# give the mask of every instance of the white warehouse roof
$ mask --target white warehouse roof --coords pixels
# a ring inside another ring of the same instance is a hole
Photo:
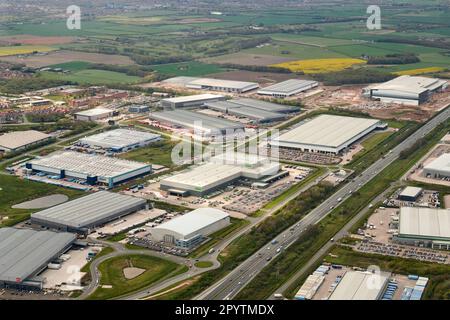
[[[38,143],[39,142],[50,138],[51,136],[47,134],[38,131],[32,130],[28,130],[26,131],[19,131],[11,132],[1,135],[0,136],[0,150],[2,147],[11,150],[18,149],[34,143]]]
[[[99,107],[99,108],[90,109],[88,110],[82,111],[75,113],[75,115],[82,116],[90,117],[95,116],[100,116],[109,114],[113,112],[113,110]]]
[[[90,136],[80,139],[80,142],[92,146],[99,146],[103,148],[124,148],[131,145],[142,144],[147,143],[151,141],[157,140],[162,136],[155,134],[141,131],[125,129],[117,129],[104,132],[94,135]]]
[[[226,88],[238,90],[249,90],[254,89],[259,87],[258,83],[250,82],[238,81],[207,78],[199,78],[188,83],[187,86],[190,87],[202,86]]]
[[[400,213],[400,218],[399,237],[416,237],[437,240],[443,240],[447,241],[450,240],[450,210],[444,209],[413,207],[402,207]]]
[[[380,120],[375,119],[359,118],[343,116],[325,115],[320,115],[281,135],[278,140],[281,147],[290,147],[295,148],[300,145],[303,146],[339,148],[367,131],[371,131],[381,124]]]
[[[179,96],[181,97],[167,98],[162,100],[162,101],[166,101],[172,103],[183,103],[196,101],[200,100],[217,99],[221,99],[225,97],[221,95],[209,94],[197,94],[199,95]]]
[[[405,188],[404,188],[400,194],[399,196],[404,197],[417,197],[423,190],[422,188],[409,186]]]
[[[318,86],[318,81],[306,80],[294,79],[290,79],[285,81],[269,86],[259,90],[257,94],[268,95],[286,95],[288,96],[296,94],[314,87]]]
[[[384,288],[388,280],[388,276],[385,274],[376,274],[370,272],[352,271],[347,271],[331,295],[329,300],[375,300],[379,299]]]
[[[371,86],[370,89],[375,90],[393,90],[408,93],[419,94],[428,90],[433,91],[447,83],[445,80],[415,76],[404,75],[394,79],[378,85]]]
[[[213,208],[200,208],[195,210],[174,219],[155,227],[154,229],[161,230],[167,230],[177,234],[182,238],[186,238],[200,230],[230,216],[227,213],[221,210]]]
[[[445,153],[428,164],[424,166],[425,171],[426,170],[431,170],[435,171],[440,172],[446,175],[450,175],[450,153]]]

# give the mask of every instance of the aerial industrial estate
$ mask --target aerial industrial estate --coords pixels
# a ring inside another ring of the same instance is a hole
[[[212,5],[193,1],[164,3],[135,0],[126,5],[80,1],[91,18],[81,30],[66,30],[62,5],[21,0],[31,6],[0,5],[0,74],[0,300],[290,300],[295,305],[300,300],[448,300],[450,296],[450,108],[448,21],[440,12],[448,12],[448,5],[429,6],[412,1],[400,6],[386,4],[386,30],[368,32],[364,17],[367,8],[358,1],[331,1],[334,10],[326,10],[330,1],[264,2],[257,9],[253,4],[236,2]],[[32,17],[31,7],[39,8],[41,17]]]

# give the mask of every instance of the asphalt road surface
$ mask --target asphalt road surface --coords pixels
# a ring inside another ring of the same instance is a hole
[[[428,134],[441,123],[448,120],[450,116],[450,109],[448,106],[445,110],[430,120],[388,153],[382,158],[377,161],[352,181],[345,185],[292,227],[284,231],[275,238],[276,244],[268,243],[236,268],[226,276],[199,295],[194,299],[201,300],[230,300],[234,298],[242,288],[246,285],[265,267],[271,262],[272,258],[295,242],[302,233],[309,226],[317,223],[354,192],[358,190],[398,158],[400,153],[409,148],[421,138]]]

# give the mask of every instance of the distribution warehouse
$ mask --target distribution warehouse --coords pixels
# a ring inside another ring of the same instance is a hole
[[[338,285],[330,296],[329,300],[379,300],[382,296],[388,282],[390,274],[388,273],[381,273],[379,274],[370,272],[354,271],[348,271],[340,281]]]
[[[272,144],[285,148],[299,149],[305,152],[309,152],[338,154],[355,142],[371,132],[379,128],[383,128],[386,126],[380,120],[329,115],[321,115],[301,124],[297,127],[281,135],[277,141],[273,141]]]
[[[300,111],[298,106],[283,105],[255,99],[245,98],[237,98],[235,99],[230,100],[230,102],[241,105],[258,109],[272,112],[285,113],[291,113]]]
[[[0,135],[0,152],[16,152],[27,148],[31,146],[39,144],[49,140],[52,138],[50,135],[37,131],[33,130],[29,130],[25,131],[19,131],[11,132]]]
[[[26,168],[35,172],[40,172],[57,175],[61,178],[73,178],[85,180],[88,184],[93,185],[98,183],[106,185],[111,188],[120,183],[151,173],[152,169],[151,165],[137,162],[110,157],[69,151],[64,151],[51,154],[42,158],[32,160],[26,163]]]
[[[252,82],[236,81],[207,78],[185,77],[175,77],[163,81],[163,83],[171,84],[181,86],[192,89],[206,90],[217,91],[221,91],[233,93],[242,93],[253,90],[259,88],[259,84]]]
[[[191,169],[186,170],[186,171],[161,180],[160,184],[161,190],[166,190],[171,193],[185,196],[190,194],[202,196],[222,188],[231,183],[242,178],[246,178],[256,180],[275,175],[279,172],[280,166],[278,162],[273,162],[266,158],[256,156],[246,155],[249,157],[238,155],[236,160],[232,162],[226,162],[222,156],[212,157],[210,161]]]
[[[163,99],[161,101],[161,106],[165,108],[170,108],[172,109],[186,107],[192,107],[199,106],[206,102],[209,102],[225,100],[225,97],[221,95],[207,94],[200,94],[198,95],[194,95]]]
[[[424,245],[439,249],[450,249],[450,210],[442,209],[419,207],[402,207],[400,211],[399,222],[399,231],[395,238],[398,241],[416,245]]]
[[[97,147],[112,151],[113,152],[125,152],[137,148],[142,147],[161,140],[161,136],[156,134],[141,131],[125,129],[117,129],[108,131],[80,139],[78,144],[92,148]]]
[[[363,91],[363,95],[367,97],[387,103],[396,103],[416,106],[426,102],[433,93],[444,90],[448,87],[447,81],[439,79],[405,75],[403,75],[387,82],[378,85],[366,87]]]
[[[306,80],[290,79],[264,88],[259,90],[258,94],[262,95],[266,95],[274,97],[278,97],[283,98],[295,95],[299,93],[303,92],[318,86],[320,84],[316,81]]]
[[[176,127],[189,129],[191,130],[195,130],[207,136],[224,134],[228,131],[243,130],[244,126],[243,124],[224,119],[219,118],[196,112],[184,110],[175,110],[171,111],[167,111],[150,113],[150,119],[158,121],[161,123]]]
[[[94,108],[96,109],[92,109],[78,112],[74,114],[74,116],[75,120],[84,121],[94,121],[107,118],[113,115],[114,111],[110,109],[104,108]]]
[[[169,221],[153,228],[151,234],[153,240],[173,244],[179,247],[186,248],[191,248],[203,242],[207,236],[229,225],[230,223],[230,216],[226,213],[218,209],[212,208],[200,208]]]
[[[429,176],[433,178],[449,178],[450,176],[450,153],[445,153],[430,163],[424,166],[424,168],[423,172],[425,176]]]
[[[47,231],[37,231],[24,229],[6,228],[0,228],[0,287],[17,287],[21,288],[26,287],[42,289],[43,279],[36,276],[47,267],[50,262],[68,250],[76,239],[75,235],[68,233],[58,233]]]
[[[101,191],[44,210],[31,215],[31,222],[34,224],[44,226],[58,230],[74,232],[85,234],[90,233],[90,230],[96,227],[129,214],[140,210],[146,207],[146,200],[125,195],[105,191]]]

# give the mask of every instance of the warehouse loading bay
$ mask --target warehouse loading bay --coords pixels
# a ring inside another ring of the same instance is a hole
[[[208,207],[213,207],[226,210],[232,217],[239,218],[243,218],[254,213],[287,190],[307,178],[312,171],[311,168],[294,165],[284,165],[281,169],[289,174],[283,177],[264,188],[252,187],[250,181],[240,180],[230,184],[222,189],[201,197],[192,195],[184,197],[173,195],[166,191],[160,189],[160,181],[166,177],[162,176],[157,179],[149,181],[149,185],[133,194],[151,200],[160,200],[171,204],[185,206],[194,209]],[[134,191],[130,190],[125,192],[132,195]]]

